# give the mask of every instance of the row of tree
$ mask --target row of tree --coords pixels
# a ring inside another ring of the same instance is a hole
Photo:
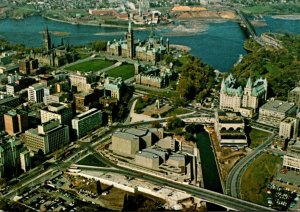
[[[285,34],[283,35],[276,35],[276,38],[279,39],[283,47],[283,48],[278,49],[267,47],[262,47],[254,44],[252,40],[249,41],[245,44],[251,52],[244,56],[243,61],[231,70],[232,74],[237,77],[239,82],[244,86],[249,76],[256,79],[260,77],[266,77],[268,81],[268,97],[276,97],[279,99],[286,100],[288,95],[288,91],[292,89],[295,86],[296,82],[300,80],[300,74],[299,70],[300,64],[300,35],[293,35]]]

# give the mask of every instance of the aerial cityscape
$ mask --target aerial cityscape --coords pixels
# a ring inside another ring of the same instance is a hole
[[[296,0],[83,0],[66,1],[61,0],[0,0],[0,210],[7,211],[205,211],[245,210],[266,211],[272,210],[287,211],[300,211],[300,133],[299,129],[300,109],[300,2]]]

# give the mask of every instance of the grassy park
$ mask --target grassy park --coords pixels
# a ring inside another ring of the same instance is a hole
[[[271,181],[273,177],[279,169],[282,162],[282,160],[279,156],[275,156],[271,154],[264,153],[255,161],[251,164],[242,177],[241,186],[241,195],[243,199],[260,204],[266,205],[267,185]]]
[[[253,148],[254,148],[258,146],[264,142],[271,134],[270,133],[255,129],[252,128],[249,134],[250,142],[250,146],[248,147]]]
[[[92,71],[98,71],[102,69],[106,68],[114,64],[114,62],[113,61],[103,60],[89,60],[91,61],[87,61],[80,63],[67,67],[66,68],[67,70],[72,71],[88,72]]]
[[[126,80],[134,76],[134,66],[131,64],[123,64],[120,66],[115,68],[108,71],[107,72],[108,76],[113,77],[122,77],[123,80]]]
[[[103,167],[106,166],[102,163],[96,158],[93,155],[89,155],[87,156],[78,162],[77,164],[82,165],[95,166],[99,167]]]

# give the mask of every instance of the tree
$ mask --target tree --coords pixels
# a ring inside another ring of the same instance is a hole
[[[171,130],[178,128],[180,128],[184,126],[184,122],[179,118],[175,116],[172,117],[167,119],[167,128]]]
[[[159,121],[155,121],[151,123],[151,127],[154,128],[160,128],[161,126],[160,122]]]
[[[92,49],[96,51],[97,52],[101,51],[105,51],[106,49],[107,43],[104,41],[96,41],[92,42]]]

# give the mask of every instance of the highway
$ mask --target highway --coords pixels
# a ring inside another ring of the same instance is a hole
[[[260,145],[245,157],[243,158],[236,164],[234,166],[231,170],[226,181],[226,194],[232,196],[232,197],[241,198],[240,193],[241,179],[243,175],[246,170],[257,157],[271,144],[273,139],[276,135],[277,134],[273,134],[262,144]]]
[[[124,175],[139,178],[151,182],[160,186],[165,186],[187,192],[193,196],[194,196],[209,202],[224,206],[224,207],[235,210],[245,210],[249,211],[256,210],[262,211],[273,210],[270,208],[266,207],[236,198],[219,193],[202,188],[189,185],[183,184],[170,180],[166,178],[162,178],[151,174],[121,167],[109,161],[97,152],[93,156],[99,155],[97,157],[98,160],[112,166],[114,169],[107,170],[107,168],[103,168],[103,171],[116,173]],[[80,167],[80,169],[85,170],[95,170],[99,171],[101,168],[97,167],[93,168],[89,167]]]
[[[191,194],[206,201],[223,206],[230,209],[237,210],[273,210],[267,207],[256,204],[227,195],[211,191],[207,189],[197,187],[180,183],[148,173],[143,172],[119,166],[95,150],[95,148],[104,143],[110,138],[111,129],[105,130],[98,133],[96,137],[92,142],[80,145],[76,152],[66,159],[53,164],[44,171],[34,171],[21,181],[7,193],[2,197],[12,199],[17,193],[19,191],[24,188],[33,187],[46,181],[54,178],[60,174],[59,170],[63,170],[85,157],[87,155],[91,153],[103,164],[107,167],[113,167],[110,171],[129,176],[140,178],[159,185],[181,190]],[[268,145],[271,140],[271,138],[266,142],[257,148],[263,150]],[[251,153],[254,157],[250,157],[254,159],[257,154]],[[251,162],[250,158],[246,164]],[[229,182],[234,182],[233,179]],[[256,149],[255,153],[259,151]]]

